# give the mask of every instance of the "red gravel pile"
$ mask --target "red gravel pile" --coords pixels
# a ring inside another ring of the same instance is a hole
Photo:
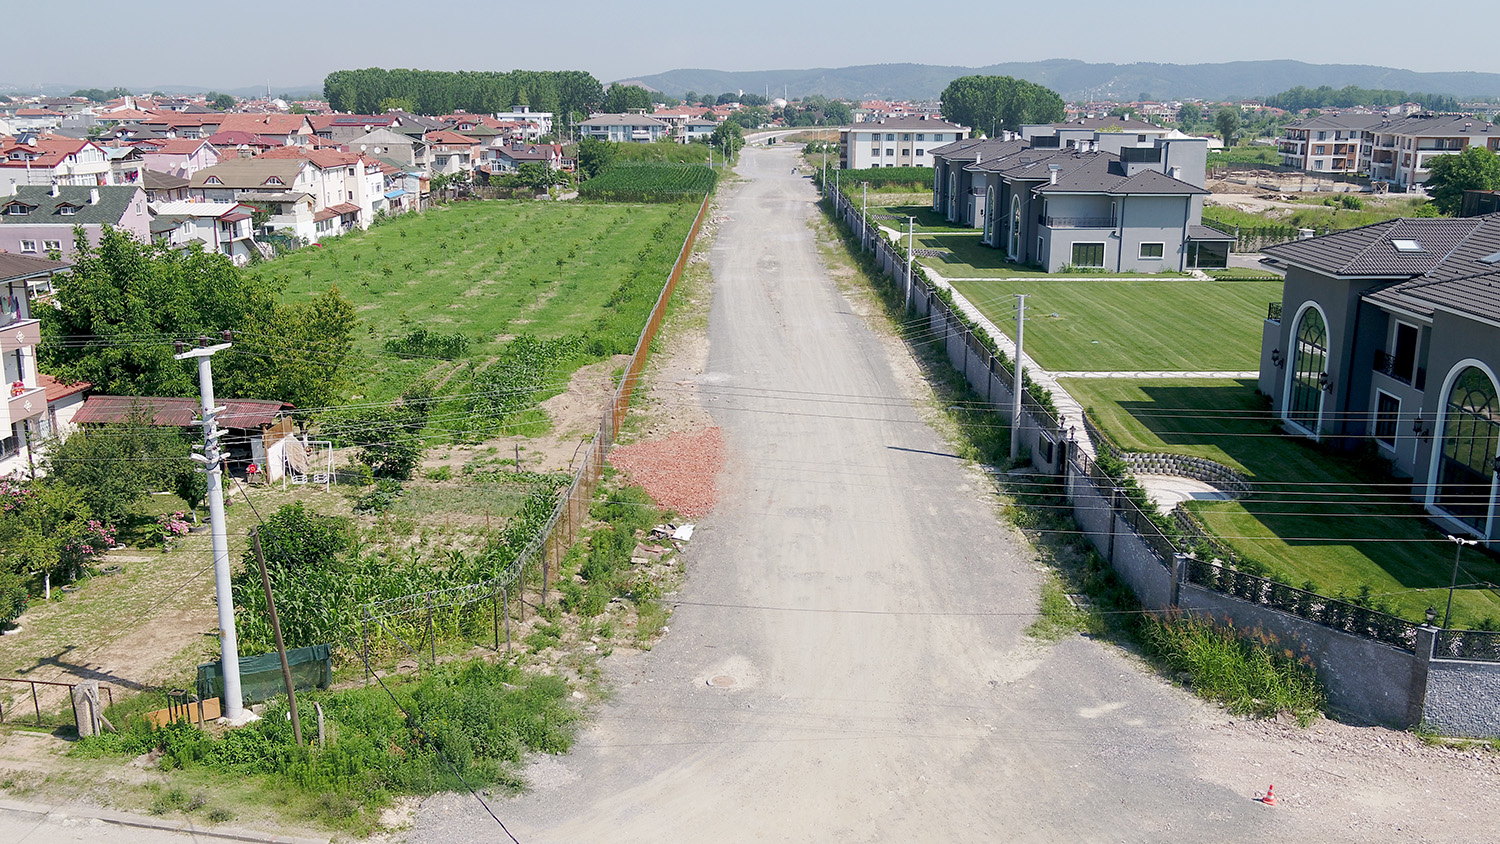
[[[608,457],[612,465],[627,472],[632,480],[643,487],[659,505],[674,510],[683,516],[696,518],[707,514],[716,502],[715,478],[723,464],[723,437],[720,427],[711,427],[696,433],[674,433],[662,439],[615,448]]]

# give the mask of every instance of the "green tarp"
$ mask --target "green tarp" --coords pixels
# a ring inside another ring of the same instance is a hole
[[[239,658],[243,703],[258,703],[286,692],[277,653]],[[324,644],[287,650],[287,658],[295,689],[302,690],[328,687],[332,678],[331,645]],[[197,692],[201,699],[221,697],[224,683],[218,661],[197,666]]]

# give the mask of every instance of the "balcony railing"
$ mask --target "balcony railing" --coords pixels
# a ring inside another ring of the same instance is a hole
[[[1116,224],[1115,218],[1111,216],[1095,217],[1066,217],[1044,216],[1039,218],[1039,222],[1050,228],[1114,228]]]
[[[1398,371],[1396,358],[1382,350],[1375,350],[1372,370],[1388,376],[1399,382],[1412,386],[1418,390],[1425,390],[1425,368],[1416,367],[1413,378]]]
[[[45,389],[40,387],[28,387],[18,392],[7,391],[13,393],[8,397],[7,408],[8,422],[11,423],[40,416],[46,412],[47,406]]]

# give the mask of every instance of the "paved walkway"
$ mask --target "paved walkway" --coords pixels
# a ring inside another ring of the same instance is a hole
[[[1105,379],[1237,379],[1258,378],[1259,373],[1254,371],[1060,371],[1051,373],[1054,378]]]
[[[317,844],[328,840],[254,831],[230,826],[202,827],[190,821],[148,817],[94,807],[46,804],[12,800],[0,800],[0,841],[46,844],[86,844],[105,840],[117,844],[189,844],[193,842],[223,841],[250,842],[254,844]]]

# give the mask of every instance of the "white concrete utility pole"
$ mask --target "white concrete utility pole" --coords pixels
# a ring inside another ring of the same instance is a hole
[[[913,277],[914,249],[914,217],[909,216],[908,233],[908,250],[905,281],[906,293],[906,309],[909,313],[913,307],[913,291],[912,287]]]
[[[220,432],[216,424],[216,415],[225,408],[216,406],[210,359],[215,352],[231,347],[230,334],[226,330],[223,343],[210,345],[207,337],[198,337],[198,348],[188,349],[179,341],[175,357],[180,360],[196,357],[198,363],[201,401],[201,421],[204,433],[204,455],[190,455],[194,460],[203,464],[207,473],[207,495],[210,515],[212,547],[221,649],[221,670],[224,688],[221,702],[224,719],[232,725],[242,724],[256,717],[243,709],[237,640],[234,617],[222,480],[222,458],[219,446]]]
[[[861,242],[862,252],[867,250],[868,246],[867,242],[868,238],[868,182],[864,182],[862,188]]]
[[[1023,359],[1024,315],[1026,294],[1018,294],[1017,325],[1014,361],[1014,377],[1010,440],[1010,457],[1013,461],[1019,456],[1022,400],[1022,392],[1024,388]]]

